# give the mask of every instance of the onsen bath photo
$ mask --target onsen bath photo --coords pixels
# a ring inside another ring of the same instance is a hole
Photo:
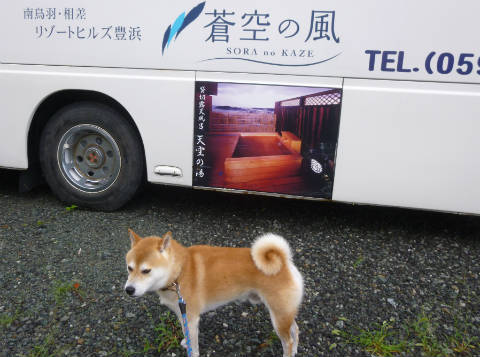
[[[335,157],[339,126],[342,92],[337,88],[298,87],[231,83],[197,82],[195,98],[195,128],[193,162],[194,170],[193,175],[194,185],[208,187],[274,193],[297,196],[324,198],[331,199],[335,167]]]

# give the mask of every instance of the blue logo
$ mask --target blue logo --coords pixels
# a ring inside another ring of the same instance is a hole
[[[192,9],[191,9],[189,13],[185,16],[185,12],[179,15],[173,24],[169,26],[165,32],[163,39],[162,46],[162,56],[166,47],[168,47],[172,39],[176,39],[181,32],[201,14],[205,6],[206,0],[205,2],[200,3]]]

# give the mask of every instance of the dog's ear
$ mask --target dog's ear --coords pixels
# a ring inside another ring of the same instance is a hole
[[[172,239],[172,234],[170,231],[165,234],[164,234],[162,238],[162,242],[160,246],[160,252],[162,252],[168,248],[170,244],[170,240]]]
[[[128,229],[129,236],[131,243],[131,248],[133,248],[135,244],[137,244],[141,239],[141,237],[136,234],[132,229]]]

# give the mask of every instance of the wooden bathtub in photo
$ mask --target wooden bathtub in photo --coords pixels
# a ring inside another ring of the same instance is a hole
[[[280,185],[293,184],[299,180],[301,171],[302,157],[299,153],[301,141],[293,134],[288,132],[282,132],[282,137],[277,133],[239,133],[232,156],[225,159],[224,164],[224,182],[227,187],[234,188],[256,190],[263,190],[274,191],[276,186]]]

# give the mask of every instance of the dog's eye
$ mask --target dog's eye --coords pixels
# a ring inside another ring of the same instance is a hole
[[[145,269],[143,270],[142,271],[143,274],[147,274],[152,270],[150,269]]]
[[[133,271],[133,268],[129,266],[128,267],[128,271],[131,272]]]

